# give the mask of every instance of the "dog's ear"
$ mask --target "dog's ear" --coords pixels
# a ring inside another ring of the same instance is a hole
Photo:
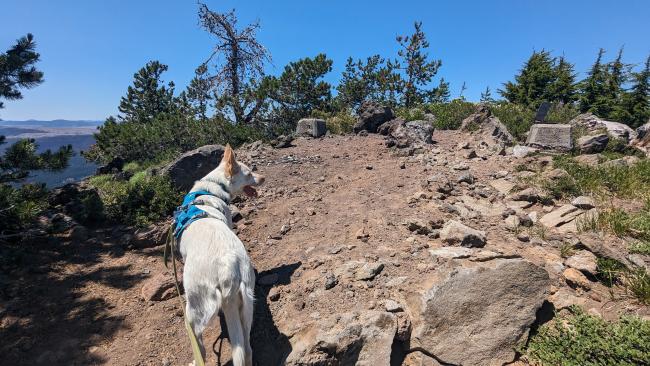
[[[222,160],[224,164],[225,168],[225,173],[227,177],[231,177],[235,175],[238,171],[239,167],[236,161],[235,154],[233,150],[229,144],[227,144],[224,153]]]

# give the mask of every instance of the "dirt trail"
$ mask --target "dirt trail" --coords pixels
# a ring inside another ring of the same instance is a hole
[[[482,192],[493,190],[487,183],[495,172],[503,170],[514,173],[516,158],[496,155],[466,160],[456,147],[467,136],[459,132],[443,131],[434,133],[433,153],[411,157],[399,157],[386,148],[382,136],[338,136],[319,139],[297,139],[293,147],[282,149],[263,148],[239,152],[239,158],[256,166],[268,178],[258,198],[237,203],[243,216],[236,229],[247,247],[258,273],[253,343],[255,365],[275,365],[290,352],[289,337],[303,325],[334,313],[377,308],[434,269],[428,249],[442,247],[441,240],[414,234],[403,223],[413,219],[457,219],[458,215],[436,199],[408,199],[427,186],[427,179],[448,179],[455,182],[459,175],[470,172],[477,183],[461,185],[462,196],[446,199],[447,204],[472,197],[477,205],[488,210],[499,208]],[[191,357],[177,298],[156,302],[143,301],[140,293],[143,282],[154,274],[166,271],[162,262],[162,248],[135,250],[123,248],[118,229],[92,231],[90,240],[80,243],[54,238],[42,243],[30,243],[12,271],[2,280],[8,282],[6,297],[12,300],[0,306],[2,337],[0,364],[97,365],[187,365]],[[565,285],[551,263],[560,262],[559,248],[517,240],[516,234],[506,228],[500,215],[487,214],[463,220],[465,224],[487,232],[487,249],[517,254],[548,270],[557,288]],[[338,283],[326,290],[327,276],[342,270],[349,261],[385,263],[384,269],[371,281],[347,281],[339,276]],[[606,317],[614,316],[619,309],[647,315],[647,309],[625,299],[611,304],[606,288],[595,287],[585,300]],[[221,328],[216,324],[206,333],[206,344],[212,346]],[[410,356],[397,364],[414,365],[417,360]],[[229,359],[228,345],[225,341],[223,363]],[[460,163],[468,165],[468,170],[452,169]],[[215,364],[214,355],[209,351],[208,364]]]

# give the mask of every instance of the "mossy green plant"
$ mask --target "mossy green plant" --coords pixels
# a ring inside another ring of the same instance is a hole
[[[596,365],[639,365],[646,364],[650,358],[650,322],[637,317],[627,316],[621,317],[617,322],[608,322],[599,317],[586,314],[579,308],[574,306],[570,308],[567,314],[560,315],[537,329],[532,334],[527,345],[520,351],[525,359],[535,365],[587,366]]]

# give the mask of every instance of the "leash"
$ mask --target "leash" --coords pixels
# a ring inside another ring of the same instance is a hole
[[[168,270],[168,265],[169,253],[171,253],[171,258],[174,278],[175,286],[177,291],[180,304],[183,311],[185,327],[189,337],[195,362],[194,366],[205,366],[205,364],[198,341],[190,324],[187,317],[185,302],[181,294],[180,286],[178,280],[175,255],[176,247],[176,238],[174,234],[174,228],[171,224],[168,234],[167,240],[165,245],[163,257],[165,266]]]

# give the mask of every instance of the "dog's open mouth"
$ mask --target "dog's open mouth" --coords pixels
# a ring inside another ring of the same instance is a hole
[[[243,191],[248,197],[257,197],[258,195],[256,189],[249,185],[248,186],[244,186]]]

